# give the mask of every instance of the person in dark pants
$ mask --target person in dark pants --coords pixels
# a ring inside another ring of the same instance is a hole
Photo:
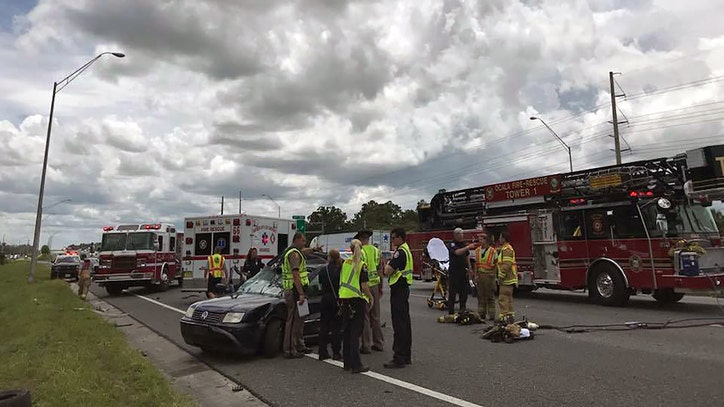
[[[320,272],[319,279],[322,297],[321,302],[321,308],[320,329],[318,343],[318,357],[320,361],[325,360],[330,358],[328,348],[331,343],[332,355],[333,360],[342,360],[341,350],[342,344],[342,319],[338,312],[338,297],[340,277],[342,262],[339,251],[335,249],[331,249],[328,254],[328,262],[326,268]]]
[[[366,312],[374,300],[368,284],[369,278],[367,268],[363,258],[361,241],[353,238],[350,247],[353,256],[343,262],[340,278],[339,299],[344,323],[343,340],[343,358],[345,370],[350,370],[354,373],[360,373],[369,371],[368,367],[362,364],[360,352],[360,340],[363,332]]]
[[[384,368],[402,368],[412,363],[411,356],[412,336],[409,309],[409,301],[410,289],[413,279],[413,260],[411,252],[406,242],[406,231],[402,228],[395,228],[390,233],[391,244],[395,246],[396,250],[392,258],[385,267],[384,273],[388,278],[388,282],[390,289],[391,314],[394,333],[393,338],[393,360],[384,364]]]
[[[465,310],[467,301],[468,293],[470,289],[468,281],[468,273],[471,271],[469,251],[475,249],[476,245],[472,243],[466,245],[463,239],[463,230],[460,228],[456,228],[453,233],[454,241],[448,244],[450,263],[448,274],[449,275],[448,310],[448,314],[455,314],[455,303],[456,296],[460,298],[460,311]]]

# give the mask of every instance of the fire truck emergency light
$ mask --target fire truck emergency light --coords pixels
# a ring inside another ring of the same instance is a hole
[[[631,191],[630,193],[630,197],[644,197],[649,196],[647,197],[653,196],[653,192],[651,191],[641,192]]]
[[[154,230],[160,229],[161,225],[159,224],[147,224],[143,225],[143,228],[147,229],[145,230],[156,229]]]
[[[104,226],[103,229],[103,231],[110,231],[114,230],[114,227],[112,226]]]
[[[584,198],[573,198],[575,199],[570,199],[569,202],[571,204],[582,204],[586,202],[586,199]]]

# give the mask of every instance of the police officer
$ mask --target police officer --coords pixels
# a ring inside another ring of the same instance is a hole
[[[306,266],[305,255],[320,249],[305,248],[306,238],[304,234],[297,232],[293,236],[292,245],[284,252],[282,268],[282,282],[287,310],[287,315],[283,345],[284,357],[289,358],[300,358],[307,353],[311,353],[312,349],[306,346],[303,336],[303,319],[299,316],[298,305],[302,305],[306,300],[306,291],[309,284],[308,272]]]
[[[368,284],[374,300],[365,315],[364,328],[362,339],[362,347],[360,351],[363,354],[370,354],[371,350],[378,351],[383,351],[384,339],[380,321],[380,301],[383,291],[380,275],[382,272],[383,266],[379,249],[369,243],[372,232],[368,230],[362,230],[353,239],[359,239],[362,245],[362,249],[363,261],[365,262],[369,276],[369,280]]]
[[[470,260],[469,251],[475,249],[476,245],[472,243],[466,245],[463,240],[463,229],[457,227],[453,232],[453,236],[454,240],[448,245],[450,264],[449,269],[448,314],[454,314],[455,308],[455,300],[457,295],[460,301],[460,311],[465,310],[467,301],[468,293],[470,289],[467,276],[470,269]]]
[[[339,291],[340,306],[344,320],[343,343],[343,352],[344,370],[351,370],[353,374],[369,371],[367,366],[362,365],[360,354],[360,337],[363,331],[368,305],[373,305],[374,299],[368,285],[369,276],[362,254],[362,245],[359,240],[353,239],[350,246],[352,256],[343,262],[340,278]]]
[[[388,278],[388,283],[390,287],[390,298],[392,322],[394,331],[393,344],[393,360],[384,364],[384,368],[402,368],[411,363],[411,347],[412,343],[411,330],[411,324],[409,312],[409,296],[413,278],[413,260],[411,252],[406,242],[406,231],[402,228],[394,228],[390,235],[392,245],[396,247],[395,254],[385,267],[384,273]]]
[[[517,268],[514,249],[509,242],[509,233],[506,231],[502,231],[499,237],[499,246],[497,261],[499,286],[499,319],[504,320],[507,318],[514,319],[515,315],[513,308],[513,292],[518,283]]]
[[[223,255],[221,253],[221,247],[215,247],[214,254],[208,257],[208,266],[206,271],[204,277],[208,281],[206,294],[208,299],[216,298],[217,295],[220,294],[217,285],[228,279],[228,273]]]

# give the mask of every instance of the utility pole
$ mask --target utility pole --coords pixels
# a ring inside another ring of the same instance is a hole
[[[222,196],[221,199],[221,215],[223,215],[224,211],[224,196]]]
[[[614,135],[615,146],[616,162],[617,166],[621,164],[621,153],[620,144],[619,133],[616,102],[616,95],[614,85],[614,72],[610,71],[609,74],[610,88],[612,108],[612,115]]]
[[[243,213],[242,212],[242,193],[240,189],[239,194],[239,214]]]

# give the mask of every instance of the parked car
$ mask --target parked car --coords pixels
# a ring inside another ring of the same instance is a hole
[[[283,294],[281,274],[282,257],[278,256],[269,262],[263,270],[248,280],[233,295],[198,302],[191,305],[180,321],[181,334],[187,344],[198,347],[207,352],[225,352],[248,355],[253,354],[262,354],[267,357],[274,357],[281,349],[287,312]],[[304,324],[304,336],[306,341],[315,342],[319,332],[321,292],[318,275],[326,264],[326,253],[308,255],[306,262],[310,281],[308,296],[310,313]]]
[[[78,279],[80,269],[82,264],[80,256],[76,255],[58,255],[51,266],[51,279],[60,278],[70,278],[76,280]]]

